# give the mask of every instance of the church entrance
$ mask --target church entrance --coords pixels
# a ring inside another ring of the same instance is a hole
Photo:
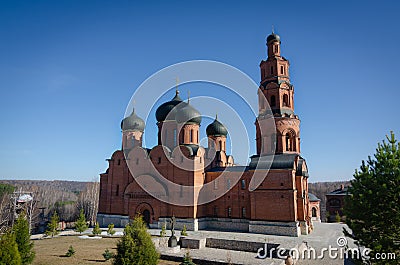
[[[149,226],[150,222],[150,211],[146,209],[142,212],[143,219],[147,226]]]

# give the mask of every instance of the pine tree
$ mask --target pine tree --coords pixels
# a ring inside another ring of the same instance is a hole
[[[81,208],[79,216],[75,223],[75,231],[79,232],[80,234],[85,231],[88,227],[85,217],[84,210],[82,209]]]
[[[166,235],[166,224],[165,222],[162,226],[160,233],[160,237],[165,237]]]
[[[188,234],[187,235],[187,230],[186,225],[183,225],[182,231],[181,232],[181,236],[187,236]]]
[[[110,223],[108,226],[107,234],[110,235],[114,235],[115,234],[114,225],[113,223]]]
[[[96,222],[94,227],[92,231],[93,235],[100,235],[102,231],[99,226],[99,224],[100,223]]]
[[[124,234],[122,238],[118,241],[117,246],[117,254],[115,255],[113,265],[126,265],[130,264],[135,265],[156,265],[158,261],[159,256],[153,243],[150,235],[147,231],[147,228],[141,216],[136,216],[132,223],[127,225],[124,230]]]
[[[193,263],[192,258],[191,258],[189,250],[185,253],[185,254],[183,258],[183,261],[179,264],[182,265],[195,265],[195,263]]]
[[[74,255],[75,253],[75,251],[72,245],[70,245],[65,255],[66,257],[70,257]]]
[[[18,246],[16,242],[15,235],[11,231],[7,231],[7,232],[0,236],[0,265],[21,265],[21,258],[20,254],[18,250]]]
[[[46,235],[53,237],[59,233],[58,231],[58,227],[59,219],[57,212],[55,211],[51,218],[51,219],[48,225],[48,228],[45,233],[46,233]]]
[[[20,254],[21,258],[21,262],[23,265],[27,264],[31,264],[35,256],[35,252],[33,250],[33,243],[30,239],[29,226],[29,224],[24,213],[21,213],[16,221],[16,222],[12,228],[12,230],[15,236],[17,245],[18,245],[18,250]]]
[[[375,253],[396,253],[397,260],[374,260],[374,264],[399,264],[400,258],[400,247],[399,243],[400,233],[400,205],[399,201],[400,195],[400,143],[397,142],[392,131],[390,137],[386,137],[388,142],[384,141],[379,143],[373,158],[369,157],[367,162],[363,161],[359,170],[355,172],[344,207],[344,211],[346,216],[346,223],[351,230],[351,232],[344,229],[345,235],[354,239],[357,245],[366,247],[371,249],[370,257],[374,257]]]

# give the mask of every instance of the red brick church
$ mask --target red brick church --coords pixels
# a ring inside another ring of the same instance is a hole
[[[257,154],[251,157],[251,162],[245,166],[234,165],[233,157],[226,152],[226,141],[228,132],[222,121],[217,118],[206,128],[208,147],[199,146],[199,134],[201,115],[189,102],[185,102],[180,98],[178,90],[173,99],[160,105],[156,112],[158,129],[158,145],[150,149],[142,147],[142,139],[145,127],[144,121],[133,112],[121,122],[122,136],[122,150],[115,151],[110,159],[107,171],[100,175],[100,196],[98,220],[103,227],[113,222],[116,226],[123,226],[138,213],[142,214],[144,219],[150,227],[159,228],[175,215],[177,229],[186,224],[188,230],[210,229],[227,230],[293,236],[309,233],[312,229],[310,206],[308,191],[308,172],[306,162],[300,155],[300,120],[294,112],[294,88],[289,79],[289,61],[281,56],[280,37],[273,33],[267,37],[268,58],[260,62],[261,80],[258,92],[259,102],[259,112],[256,122],[256,138]],[[199,204],[199,192],[212,182],[214,191],[225,189],[223,195],[206,203]],[[180,188],[170,188],[159,181],[157,174],[174,183],[179,184]],[[248,189],[257,174],[266,174],[265,178],[261,179],[255,189]],[[167,195],[185,203],[180,205],[166,202],[162,197]],[[147,186],[156,188],[159,193],[150,195],[143,185],[143,179]],[[197,187],[194,192],[181,189],[186,186]],[[268,124],[271,120],[276,128],[272,130]],[[132,177],[131,166],[135,169]]]

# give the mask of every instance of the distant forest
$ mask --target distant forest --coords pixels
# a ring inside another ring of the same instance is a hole
[[[98,206],[99,186],[99,182],[58,181],[60,180],[51,181],[33,180],[0,180],[0,208],[0,227],[1,225],[1,220],[5,218],[1,216],[1,212],[5,213],[12,203],[8,195],[14,191],[24,193],[32,193],[34,202],[33,225],[46,222],[53,213],[57,211],[61,221],[70,222],[74,222],[79,214],[80,209],[84,209],[86,219],[93,224],[96,217]]]
[[[14,187],[16,191],[34,192],[34,197],[37,216],[42,210],[45,218],[57,210],[61,220],[69,222],[75,220],[81,208],[85,210],[88,220],[94,221],[97,210],[99,191],[99,182],[93,182],[64,181],[56,180],[52,181],[34,180],[0,180],[1,184],[8,184]],[[326,194],[338,188],[342,185],[346,186],[350,185],[350,181],[340,181],[338,182],[323,182],[309,183],[309,192],[317,196],[321,201],[321,220],[325,222],[325,216]],[[0,184],[0,198],[4,193],[13,192],[8,185],[4,185],[3,191]]]

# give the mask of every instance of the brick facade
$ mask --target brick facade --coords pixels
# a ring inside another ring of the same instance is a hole
[[[267,39],[268,59],[260,63],[261,81],[258,93],[259,101],[259,115],[255,123],[256,127],[257,154],[251,157],[250,165],[242,167],[234,165],[233,157],[226,153],[226,135],[222,124],[216,119],[211,130],[207,129],[208,139],[208,148],[199,146],[199,128],[200,120],[191,117],[195,111],[188,103],[176,112],[181,116],[176,120],[170,113],[167,117],[163,112],[166,104],[177,106],[180,101],[178,90],[174,99],[161,105],[157,112],[159,144],[151,149],[141,147],[144,128],[143,121],[134,114],[123,121],[131,125],[123,127],[123,149],[115,151],[108,161],[109,165],[107,171],[100,176],[99,222],[105,226],[119,215],[125,224],[126,218],[132,218],[139,212],[151,227],[160,227],[172,216],[176,216],[178,229],[185,224],[188,228],[193,230],[209,228],[294,236],[309,233],[311,228],[311,208],[308,193],[308,172],[306,162],[300,155],[300,120],[294,113],[294,89],[289,78],[289,62],[280,55],[280,37],[272,33]],[[217,194],[224,194],[207,203],[199,203],[199,195],[204,189],[209,189]],[[159,178],[159,173],[164,178],[179,186],[166,186]],[[166,198],[181,202],[181,205],[166,202]],[[190,116],[183,125],[179,124],[181,117]],[[258,182],[255,189],[249,189],[253,182]],[[184,186],[196,186],[198,189],[189,189]],[[276,130],[271,130],[271,122],[275,124]],[[148,193],[151,189],[153,196]],[[131,174],[132,168],[135,176]],[[269,103],[271,111],[267,107]]]

